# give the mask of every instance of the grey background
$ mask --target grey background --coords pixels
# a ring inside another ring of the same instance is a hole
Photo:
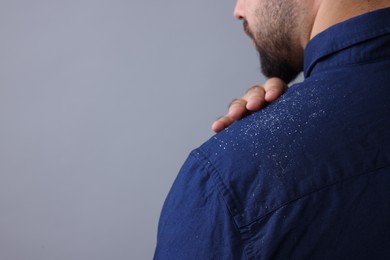
[[[235,1],[200,0],[194,1],[170,0],[161,1],[87,0],[68,1],[48,0],[0,0],[0,260],[152,259],[155,245],[158,219],[164,199],[180,167],[190,151],[212,136],[210,125],[216,117],[225,113],[227,105],[233,97],[239,96],[255,82],[264,82],[258,71],[258,58],[249,40],[242,31],[242,25],[232,17]]]

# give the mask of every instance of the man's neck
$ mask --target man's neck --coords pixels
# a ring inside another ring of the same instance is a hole
[[[323,0],[318,2],[316,9],[316,14],[311,33],[310,38],[311,39],[319,33],[336,24],[344,21],[356,16],[372,11],[380,9],[387,7],[390,7],[390,0],[376,0],[378,1],[370,0]]]

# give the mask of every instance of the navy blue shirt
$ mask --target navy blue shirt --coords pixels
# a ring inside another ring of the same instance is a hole
[[[160,219],[155,259],[353,259],[390,259],[390,7],[358,16],[333,26],[313,38],[305,49],[304,82],[294,85],[279,99],[264,109],[248,116],[216,135],[190,154],[176,179],[164,205]]]

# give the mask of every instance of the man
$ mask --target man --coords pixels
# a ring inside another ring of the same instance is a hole
[[[390,0],[238,0],[235,11],[235,17],[244,21],[244,27],[259,52],[263,73],[268,77],[278,77],[288,83],[303,69],[306,80],[292,86],[279,98],[261,111],[253,113],[222,131],[191,153],[181,170],[166,200],[160,219],[155,259],[390,259],[390,28]],[[229,119],[213,127],[217,132],[237,119],[228,114]],[[260,88],[256,98],[267,99],[266,88]],[[243,114],[246,96],[238,106]]]

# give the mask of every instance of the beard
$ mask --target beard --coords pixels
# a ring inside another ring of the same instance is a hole
[[[244,30],[253,41],[256,48],[259,54],[262,73],[268,78],[275,77],[281,78],[284,82],[289,83],[296,78],[303,69],[303,49],[300,45],[297,37],[298,35],[297,31],[298,25],[297,8],[291,1],[281,0],[270,0],[265,2],[265,6],[256,11],[256,19],[254,21],[254,26],[251,30],[247,20],[244,20]]]

